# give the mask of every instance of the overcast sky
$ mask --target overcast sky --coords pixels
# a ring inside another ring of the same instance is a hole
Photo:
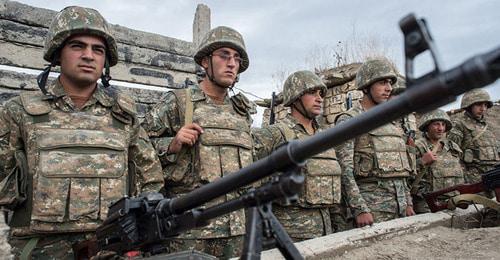
[[[68,5],[81,5],[99,10],[107,20],[111,23],[181,39],[192,42],[192,24],[197,4],[204,3],[211,9],[212,28],[221,25],[231,26],[241,32],[245,40],[250,59],[250,68],[243,73],[237,86],[260,97],[270,97],[271,91],[276,90],[280,72],[292,72],[299,69],[308,69],[326,60],[335,63],[334,58],[317,60],[318,54],[330,55],[339,42],[350,43],[355,38],[361,46],[368,41],[377,43],[381,50],[387,51],[387,55],[395,61],[399,68],[403,68],[403,39],[398,24],[399,20],[410,12],[426,18],[442,61],[442,69],[450,69],[472,56],[492,49],[500,45],[500,1],[488,0],[449,0],[433,1],[429,0],[409,1],[368,0],[322,1],[318,0],[298,1],[277,1],[261,0],[257,1],[223,0],[212,1],[168,0],[131,1],[125,0],[87,0],[83,1],[33,0],[19,1],[31,5],[55,10],[59,10]],[[487,88],[494,100],[500,99],[500,81]],[[419,62],[418,71],[422,72],[431,69],[429,61],[424,59]]]

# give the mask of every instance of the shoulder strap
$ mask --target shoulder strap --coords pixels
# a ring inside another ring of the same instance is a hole
[[[35,92],[36,93],[28,92],[23,92],[20,94],[21,102],[26,112],[31,115],[34,116],[44,115],[50,113],[52,109],[48,101],[43,99],[46,96],[41,93]]]
[[[194,106],[192,101],[191,98],[191,90],[190,88],[186,88],[185,91],[185,106],[184,121],[184,125],[191,124],[193,121]]]

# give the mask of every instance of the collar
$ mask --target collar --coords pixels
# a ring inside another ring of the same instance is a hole
[[[106,107],[111,107],[114,103],[114,94],[112,94],[113,90],[105,89],[102,85],[98,84],[94,92],[89,100],[93,103],[93,100],[100,103]],[[60,99],[66,96],[68,96],[58,78],[57,80],[55,80],[48,86],[47,91],[49,93],[57,99]],[[53,98],[46,96],[42,98],[47,101]]]

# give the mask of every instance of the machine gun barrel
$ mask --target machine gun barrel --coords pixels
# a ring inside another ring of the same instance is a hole
[[[385,103],[377,106],[341,124],[303,140],[290,142],[286,145],[281,147],[270,155],[234,173],[207,184],[178,198],[171,199],[165,208],[164,214],[180,214],[188,210],[198,207],[211,200],[257,181],[276,172],[284,171],[292,165],[300,164],[308,158],[342,143],[364,133],[388,123],[414,111],[425,112],[454,101],[457,96],[475,88],[482,87],[494,82],[500,75],[500,46],[491,51],[473,57],[456,67],[438,74],[434,77],[416,81],[414,86],[409,87],[407,91]]]

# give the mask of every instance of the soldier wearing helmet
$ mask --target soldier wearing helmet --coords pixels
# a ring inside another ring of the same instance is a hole
[[[486,121],[485,115],[487,111],[493,104],[488,93],[482,89],[474,89],[464,94],[461,103],[461,108],[465,111],[453,118],[453,122],[454,126],[449,135],[449,139],[457,143],[463,151],[462,160],[466,167],[465,180],[468,183],[472,183],[479,182],[483,173],[491,169],[500,162],[500,158],[499,154],[500,150],[497,144],[497,138],[489,122]]]
[[[346,189],[352,201],[361,200],[353,175],[343,176],[334,148],[330,149],[309,159],[302,169],[306,184],[299,198],[298,203],[293,205],[284,205],[277,203],[273,208],[274,213],[294,241],[300,241],[326,235],[336,231],[331,219],[330,207],[340,207],[342,185],[346,185]],[[304,139],[313,135],[322,129],[315,118],[321,114],[323,106],[323,98],[326,94],[327,88],[320,78],[311,71],[298,71],[291,74],[286,80],[283,87],[283,102],[284,106],[290,107],[291,113],[275,125],[281,133],[280,143],[297,139]]]
[[[147,114],[144,125],[156,149],[164,168],[164,175],[166,182],[165,190],[168,196],[175,196],[189,192],[198,187],[245,167],[253,162],[253,141],[251,133],[251,113],[255,109],[254,104],[241,94],[229,96],[228,90],[232,88],[236,82],[239,74],[248,68],[249,62],[243,38],[236,30],[223,26],[210,30],[201,42],[194,57],[195,62],[205,70],[204,76],[199,84],[186,89],[176,90],[168,93],[164,101],[158,104]],[[189,231],[171,242],[171,251],[195,249],[220,257],[229,257],[237,255],[241,252],[245,227],[244,211],[237,211],[213,220],[207,227]],[[214,200],[214,203],[226,201],[237,195],[230,194]]]
[[[114,93],[97,83],[106,68],[117,63],[116,44],[105,20],[96,10],[71,5],[59,12],[51,23],[44,50],[44,58],[53,65],[60,65],[60,76],[51,83],[47,84],[49,68],[39,77],[39,85],[43,92],[25,92],[7,102],[0,115],[0,172],[8,173],[1,188],[0,202],[13,211],[9,223],[11,230],[10,241],[15,257],[41,259],[74,259],[73,244],[93,237],[95,230],[107,216],[108,206],[122,197],[148,191],[159,191],[163,185],[161,166],[146,133],[141,127],[137,119],[134,101],[129,97]]]
[[[338,147],[337,151],[339,155],[340,162],[344,170],[353,173],[364,201],[364,209],[353,211],[358,226],[368,225],[374,222],[379,222],[414,214],[411,197],[407,183],[407,179],[412,171],[411,163],[409,159],[404,131],[397,122],[392,122],[346,142]],[[336,124],[340,124],[388,100],[393,86],[398,79],[390,62],[384,59],[368,60],[360,67],[355,79],[358,89],[362,90],[364,94],[359,104],[344,113],[340,114],[336,119]]]
[[[447,139],[446,135],[452,128],[451,120],[445,111],[438,109],[422,115],[420,121],[419,129],[423,134],[422,138],[417,139],[416,143],[417,153],[417,174],[412,184],[411,192],[413,197],[414,207],[416,213],[426,213],[430,211],[422,195],[424,193],[430,192],[464,183],[464,176],[460,160],[462,151],[457,144]],[[451,197],[458,194],[453,193],[444,194],[438,199],[445,202]]]

